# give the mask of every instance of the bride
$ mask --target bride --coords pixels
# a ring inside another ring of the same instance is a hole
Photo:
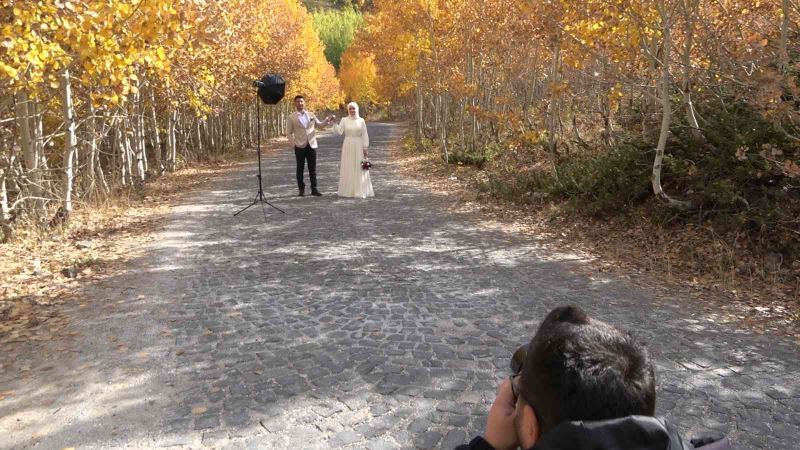
[[[369,171],[362,168],[362,162],[368,159],[369,138],[365,121],[359,115],[359,107],[354,101],[347,105],[348,117],[342,118],[340,122],[335,128],[337,134],[345,134],[342,150],[340,166],[340,176],[338,190],[338,195],[342,197],[365,198],[374,196]]]

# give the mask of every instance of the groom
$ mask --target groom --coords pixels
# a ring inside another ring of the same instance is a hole
[[[330,118],[323,122],[317,119],[314,113],[305,110],[305,98],[301,95],[297,95],[294,99],[296,110],[288,117],[286,135],[294,145],[297,167],[297,180],[299,191],[299,196],[304,196],[305,192],[304,173],[304,165],[308,160],[308,169],[311,187],[311,195],[318,196],[322,195],[317,189],[316,166],[316,150],[318,146],[315,134],[315,125],[324,126],[330,124]]]

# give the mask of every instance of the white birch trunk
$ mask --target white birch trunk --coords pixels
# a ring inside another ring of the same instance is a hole
[[[215,133],[216,125],[216,120],[214,116],[209,115],[207,122],[207,128],[209,140],[209,152],[217,153],[217,141]]]
[[[779,46],[779,68],[782,74],[788,70],[789,65],[788,42],[789,29],[790,25],[789,15],[791,8],[791,4],[790,0],[782,0],[782,18],[780,39]]]
[[[122,121],[118,126],[114,128],[114,133],[115,149],[119,152],[120,158],[121,182],[122,186],[127,186],[129,184],[130,176],[130,160],[126,143],[124,125],[124,121]]]
[[[417,124],[416,131],[417,141],[420,142],[424,136],[423,131],[424,120],[423,117],[423,107],[424,103],[423,101],[422,88],[418,83],[416,90],[417,104]]]
[[[158,122],[155,106],[154,88],[150,87],[150,99],[151,103],[150,108],[152,141],[154,149],[153,152],[155,166],[157,174],[160,175],[164,170],[162,159],[161,143]]]
[[[37,128],[33,124],[31,113],[33,109],[31,102],[26,92],[22,91],[16,95],[15,107],[17,123],[19,127],[20,145],[22,149],[23,159],[25,164],[26,176],[30,181],[26,187],[30,195],[34,198],[32,202],[32,210],[35,214],[39,214],[43,210],[44,204],[41,198],[43,193],[37,142],[39,139],[35,132]]]
[[[94,152],[95,161],[94,165],[96,173],[96,176],[99,181],[105,195],[110,194],[110,189],[107,182],[100,159],[100,154],[99,150]],[[104,127],[102,134],[102,136],[107,136],[107,131]],[[113,124],[113,118],[112,121]]]
[[[83,181],[84,190],[90,197],[95,195],[96,191],[96,169],[95,165],[97,161],[97,140],[97,112],[92,101],[90,96],[88,103],[90,115],[89,124],[90,130],[89,149],[89,153],[87,157],[87,173]]]
[[[204,151],[202,139],[201,126],[201,121],[199,116],[195,122],[195,135],[197,143],[197,151],[202,154]]]
[[[551,72],[550,77],[550,105],[548,119],[548,149],[551,160],[553,174],[558,180],[558,174],[556,157],[557,141],[556,137],[559,112],[559,103],[557,90],[560,84],[559,79],[559,69],[561,48],[560,43],[560,38],[557,38],[553,48]]]
[[[177,144],[176,139],[175,132],[177,117],[177,111],[172,111],[169,113],[167,134],[168,144],[168,170],[173,173],[176,169]]]
[[[10,220],[10,211],[8,201],[8,197],[6,179],[6,172],[4,169],[0,171],[0,220],[5,221]]]
[[[74,178],[74,160],[77,149],[77,144],[75,114],[73,104],[71,88],[70,72],[69,69],[64,69],[61,76],[63,112],[65,122],[65,126],[64,169],[65,176],[63,194],[64,197],[63,204],[64,213],[67,220],[72,212],[72,198]]]
[[[133,97],[132,107],[131,108],[132,112],[131,123],[132,134],[130,146],[136,163],[137,177],[140,182],[144,182],[146,175],[146,169],[144,159],[145,148],[143,122],[142,121],[142,113],[140,93],[136,92]]]
[[[147,130],[145,118],[145,101],[140,91],[137,95],[139,99],[137,115],[137,123],[139,132],[140,144],[140,150],[143,168],[143,172],[145,177],[149,171],[149,166],[147,154]]]
[[[179,115],[180,119],[179,121],[180,125],[180,135],[182,138],[182,148],[183,154],[188,156],[190,151],[191,139],[190,125],[188,121],[189,119],[189,114],[185,112]]]
[[[439,101],[441,112],[441,124],[440,137],[445,157],[445,161],[449,164],[449,151],[447,143],[447,106],[444,98],[444,94],[440,93],[439,96]]]
[[[697,140],[702,140],[704,137],[700,129],[691,95],[692,84],[691,83],[691,55],[695,31],[695,23],[699,6],[699,0],[682,0],[682,4],[685,16],[684,21],[685,25],[684,34],[684,46],[682,58],[683,74],[682,93],[684,106],[686,110],[687,121],[689,125],[692,137]]]
[[[131,144],[131,137],[129,134],[128,129],[130,125],[130,117],[125,122],[125,127],[124,131],[122,135],[122,142],[124,149],[126,153],[126,168],[128,176],[128,180],[131,185],[135,184],[134,183],[134,174],[133,169],[135,162],[134,160],[136,156]]]
[[[668,15],[662,0],[658,5],[662,20],[663,52],[661,76],[661,93],[660,97],[662,112],[662,119],[660,133],[653,166],[652,175],[652,186],[655,195],[668,202],[670,205],[685,208],[690,207],[689,203],[673,199],[664,192],[661,181],[662,165],[669,133],[671,122],[671,107],[669,94],[671,84],[669,67],[672,47],[672,38],[671,19]]]
[[[36,155],[38,162],[38,169],[37,173],[39,189],[42,194],[53,190],[51,184],[50,178],[45,176],[49,169],[47,159],[44,151],[45,139],[44,141],[43,120],[44,115],[39,104],[38,100],[32,99],[29,105],[30,116],[33,126],[33,141],[36,151]],[[44,205],[44,200],[42,200],[42,208]]]

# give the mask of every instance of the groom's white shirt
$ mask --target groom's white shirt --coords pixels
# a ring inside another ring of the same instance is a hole
[[[305,111],[301,114],[298,114],[298,118],[303,127],[306,128],[308,127],[309,119],[307,111]]]
[[[304,148],[307,144],[315,150],[318,146],[315,134],[315,125],[324,123],[317,119],[313,112],[305,111],[302,113],[295,111],[287,118],[287,129],[286,134],[290,141],[292,141],[295,147]]]

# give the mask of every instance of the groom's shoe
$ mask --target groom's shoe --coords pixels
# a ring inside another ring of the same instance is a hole
[[[302,190],[299,190],[299,194],[298,195],[302,197],[302,196],[306,195],[304,194],[304,190],[300,189]]]
[[[315,196],[320,196],[324,195],[317,190],[315,189],[313,190],[312,191],[312,195]]]

